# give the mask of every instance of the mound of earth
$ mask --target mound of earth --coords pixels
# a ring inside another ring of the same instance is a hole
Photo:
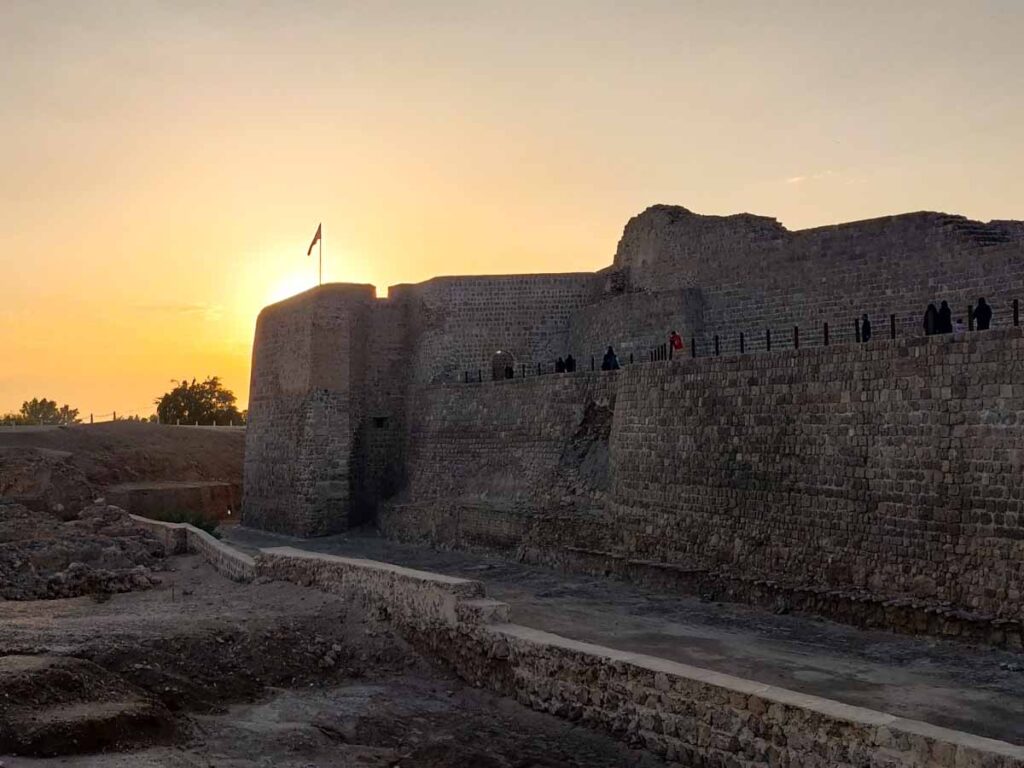
[[[36,600],[119,593],[149,588],[158,582],[151,571],[162,563],[164,548],[158,540],[137,526],[123,510],[112,506],[97,504],[86,507],[74,521],[65,522],[50,514],[31,510],[24,505],[0,502],[0,597],[7,600]]]
[[[76,512],[89,504],[96,495],[95,489],[75,463],[70,452],[39,448],[16,448],[0,445],[0,499],[8,498],[36,510],[49,512],[61,517],[73,517]]]
[[[175,732],[174,719],[169,711],[158,701],[117,676],[86,660],[60,657],[11,655],[0,657],[0,752],[23,755],[51,756],[114,749],[169,742]]]
[[[32,508],[65,517],[71,517],[111,487],[128,483],[203,481],[222,482],[241,487],[245,432],[241,429],[180,427],[147,423],[116,422],[103,424],[62,427],[0,428],[0,496]]]

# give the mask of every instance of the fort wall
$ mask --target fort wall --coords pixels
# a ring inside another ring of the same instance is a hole
[[[829,323],[831,342],[854,340],[854,320],[867,312],[876,337],[889,334],[890,314],[896,314],[898,336],[921,335],[924,310],[930,302],[948,301],[955,316],[968,322],[968,308],[984,295],[995,310],[994,324],[1009,325],[1011,300],[1021,298],[1024,281],[1024,231],[1017,222],[977,222],[941,213],[915,213],[792,232],[771,219],[744,214],[722,217],[697,215],[676,206],[655,206],[630,220],[619,243],[613,267],[623,273],[630,290],[648,296],[689,287],[694,306],[689,309],[700,321],[691,320],[686,338],[697,336],[699,355],[712,354],[714,334],[719,336],[721,351],[738,351],[741,332],[746,350],[764,350],[767,327],[773,331],[772,348],[783,349],[793,346],[792,326],[800,326],[803,347],[823,344],[823,323]],[[625,334],[604,343],[630,342]],[[664,333],[652,337],[651,343],[664,342]],[[598,307],[591,307],[589,314],[602,314]],[[583,353],[593,354],[593,343]]]
[[[557,357],[568,353],[569,318],[595,296],[596,282],[593,272],[551,275],[452,277],[436,278],[421,284],[391,287],[388,299],[407,305],[414,334],[407,356],[412,359],[412,379],[419,384],[461,380],[466,372],[480,370],[489,378],[492,355],[499,350],[511,353],[516,367],[543,362],[550,366]]]
[[[412,537],[425,524],[437,542],[474,524],[540,560],[645,563],[645,568],[668,566],[683,581],[692,573],[718,574],[730,584],[749,578],[794,590],[861,590],[883,614],[882,599],[926,601],[948,626],[952,611],[973,612],[958,623],[1023,619],[1021,449],[1024,425],[1021,336],[1011,325],[1012,300],[1024,296],[1024,223],[974,221],[925,212],[792,233],[764,216],[711,217],[657,205],[628,223],[612,266],[595,274],[441,278],[392,288],[387,300],[375,300],[371,286],[324,286],[263,310],[256,331],[245,474],[243,523],[292,534],[321,536],[373,518],[390,531]],[[995,309],[994,330],[959,338],[922,336],[921,316],[926,303],[947,299],[959,317],[982,294]],[[648,354],[673,328],[697,340],[697,357],[653,364]],[[615,374],[589,371],[610,344],[629,367]],[[576,375],[535,375],[570,350],[579,361]],[[871,344],[853,345],[854,318],[868,311],[875,328]],[[498,349],[509,355],[516,378],[491,382],[492,361]],[[889,313],[897,315],[896,341],[889,340]],[[771,352],[766,355],[765,327],[773,331]],[[822,323],[830,323],[830,345],[824,346]],[[793,325],[800,326],[800,349],[794,349]],[[712,353],[716,333],[722,357]]]
[[[352,507],[351,466],[352,450],[363,414],[367,353],[368,320],[374,292],[373,286],[327,285],[265,309],[258,318],[251,380],[249,418],[253,428],[247,429],[243,493],[243,518],[248,525],[299,535],[323,535],[348,528]]]
[[[638,365],[615,373],[582,373],[467,386],[435,386],[418,393],[410,445],[407,503],[470,515],[476,506],[478,519],[517,520],[520,547],[546,547],[550,561],[566,558],[559,550],[587,548],[630,558],[781,581],[794,587],[853,588],[889,598],[909,596],[1006,619],[1024,619],[1024,418],[1024,339],[1019,329],[980,333],[958,340],[940,337]]]

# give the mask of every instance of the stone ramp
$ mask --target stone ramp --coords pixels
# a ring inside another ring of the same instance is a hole
[[[0,753],[46,757],[87,752],[95,752],[169,742],[175,731],[172,715],[164,706],[119,677],[86,660],[66,657],[13,655],[0,657]]]

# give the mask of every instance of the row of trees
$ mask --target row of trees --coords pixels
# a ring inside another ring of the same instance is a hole
[[[66,404],[59,407],[56,401],[43,398],[33,398],[32,400],[23,402],[20,411],[16,413],[10,413],[0,416],[0,423],[19,425],[46,425],[73,424],[81,422],[78,409],[71,408]]]
[[[247,412],[238,410],[234,393],[224,387],[218,377],[213,376],[201,381],[195,379],[175,381],[172,389],[155,400],[156,413],[148,417],[134,415],[115,420],[160,422],[166,424],[194,424],[224,426],[245,424]],[[0,415],[0,424],[13,425],[67,425],[81,423],[78,410],[65,405],[58,407],[57,402],[43,398],[34,398],[23,403],[19,412]]]

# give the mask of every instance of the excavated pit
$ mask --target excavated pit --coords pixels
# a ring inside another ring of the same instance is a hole
[[[0,709],[0,760],[17,754],[8,765],[85,767],[210,766],[345,766],[522,768],[652,766],[663,764],[647,753],[633,751],[607,736],[527,709],[513,702],[466,685],[407,645],[383,619],[335,596],[283,582],[236,584],[219,575],[197,556],[168,557],[158,583],[146,590],[112,594],[100,603],[91,596],[44,600],[0,601],[0,702],[22,699],[18,707]],[[35,698],[22,695],[30,688],[39,692]]]

